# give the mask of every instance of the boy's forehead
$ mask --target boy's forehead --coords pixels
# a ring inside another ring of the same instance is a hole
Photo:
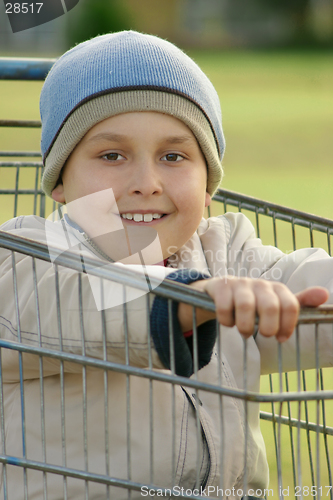
[[[83,141],[89,144],[93,144],[101,141],[118,142],[139,138],[144,135],[147,129],[151,130],[150,138],[154,137],[158,140],[174,145],[194,142],[198,143],[192,132],[185,123],[174,117],[162,113],[161,112],[135,112],[125,113],[110,117],[93,126],[84,137]]]

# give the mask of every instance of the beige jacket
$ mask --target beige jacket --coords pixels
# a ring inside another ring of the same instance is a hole
[[[133,376],[91,368],[83,369],[82,365],[55,360],[30,354],[22,354],[25,429],[23,433],[20,381],[20,357],[15,350],[1,349],[4,407],[5,451],[7,455],[93,473],[145,484],[193,488],[196,476],[197,440],[194,391],[175,386],[174,393],[170,384]],[[38,310],[34,288],[32,258],[19,254],[15,255],[19,314],[18,324],[14,296],[12,258],[9,251],[0,249],[0,338],[16,343],[21,334],[21,343],[59,350],[59,325],[61,320],[63,351],[103,359],[103,314],[97,310],[87,275],[81,275],[81,286],[77,273],[69,269],[58,267],[61,316],[57,315],[55,268],[52,264],[36,260],[38,291]],[[285,255],[275,248],[262,245],[248,219],[241,214],[232,213],[216,218],[204,219],[190,241],[169,260],[169,267],[150,266],[149,273],[161,279],[176,269],[187,268],[217,276],[231,274],[274,279],[286,283],[294,293],[313,284],[325,285],[333,294],[333,260],[321,249],[306,249]],[[244,406],[241,399],[222,397],[223,419],[221,438],[220,397],[200,390],[198,406],[203,433],[209,452],[200,457],[203,462],[201,480],[208,473],[205,493],[210,489],[210,497],[222,497],[212,487],[234,488],[232,496],[239,498],[244,484],[244,438],[246,430]],[[48,500],[64,499],[81,500],[87,492],[89,500],[108,499],[107,487],[101,484],[58,475],[7,465],[1,476],[0,499],[4,498],[4,480],[8,493],[8,500],[23,500],[26,486],[28,499],[41,500],[46,489]],[[231,388],[243,388],[243,339],[235,328],[220,328],[221,358],[217,354],[216,347],[209,363],[199,371],[197,379],[219,385],[219,359],[221,359],[222,384]],[[149,345],[153,369],[166,371],[148,334],[146,306],[148,298],[144,295],[127,303],[129,365],[143,368],[149,367]],[[263,441],[259,426],[259,406],[253,403],[248,406],[247,491],[268,488],[268,469]],[[265,339],[259,334],[247,341],[247,390],[258,391],[260,374],[278,371],[277,344],[275,339]],[[117,363],[126,363],[123,305],[104,310],[107,359]],[[44,220],[33,216],[14,219],[3,225],[0,229],[25,237],[45,242]],[[332,325],[319,327],[319,357],[321,366],[333,366]],[[313,326],[301,328],[302,369],[315,367]],[[282,348],[284,370],[296,370],[296,351],[294,335]],[[87,255],[96,256],[96,252],[76,229],[70,229],[72,235],[82,243]],[[110,498],[127,499],[127,490],[110,486]],[[132,499],[144,498],[139,491],[132,491]],[[79,313],[80,292],[82,296],[83,318]],[[155,297],[150,295],[149,299],[151,308]]]

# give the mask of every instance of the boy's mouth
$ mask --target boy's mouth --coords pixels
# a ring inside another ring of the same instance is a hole
[[[147,223],[160,219],[166,215],[168,214],[156,213],[157,212],[151,213],[134,213],[126,212],[128,213],[124,213],[120,214],[122,218],[128,220],[136,222],[143,222]]]

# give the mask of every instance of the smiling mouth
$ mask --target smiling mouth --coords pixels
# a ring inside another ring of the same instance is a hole
[[[163,218],[163,217],[168,214],[148,213],[144,214],[140,213],[124,213],[120,216],[124,219],[128,220],[132,220],[135,222],[151,222],[155,219],[159,219]]]

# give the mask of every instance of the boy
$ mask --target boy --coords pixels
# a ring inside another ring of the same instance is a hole
[[[328,300],[328,291],[317,284],[332,290],[333,262],[322,250],[305,249],[288,256],[271,247],[263,247],[248,220],[240,213],[204,220],[202,216],[222,178],[223,135],[218,97],[211,83],[192,60],[172,44],[152,36],[133,32],[123,32],[97,37],[73,48],[57,61],[47,77],[41,95],[42,149],[45,168],[42,184],[45,192],[59,203],[67,204],[67,213],[60,223],[48,224],[36,217],[21,217],[5,224],[1,229],[23,236],[57,245],[65,234],[70,247],[80,246],[80,256],[99,258],[104,265],[118,260],[136,269],[142,257],[149,276],[172,279],[207,293],[215,300],[216,314],[197,309],[199,380],[219,385],[219,369],[225,387],[243,388],[243,336],[247,337],[247,390],[259,391],[259,374],[278,371],[277,340],[282,343],[284,370],[296,369],[294,330],[300,305],[316,306]],[[43,386],[38,356],[23,355],[25,414],[24,448],[16,437],[21,427],[19,359],[14,351],[3,350],[2,361],[5,406],[6,454],[103,475],[143,485],[152,483],[164,487],[201,488],[212,497],[218,497],[217,486],[232,490],[236,498],[248,495],[262,497],[268,485],[268,470],[256,403],[248,406],[246,432],[244,406],[238,399],[223,397],[223,443],[220,439],[219,397],[201,390],[199,402],[189,389],[175,386],[174,399],[170,384],[154,381],[151,394],[148,381],[142,378],[87,368],[82,371],[81,365],[43,358]],[[174,304],[170,319],[167,300],[149,295],[150,316],[148,325],[145,296],[116,301],[116,294],[107,289],[114,302],[106,308],[95,303],[96,296],[88,276],[38,260],[35,273],[29,257],[17,254],[15,267],[18,283],[20,327],[12,304],[14,300],[12,258],[8,251],[1,251],[1,286],[10,298],[1,305],[1,337],[71,352],[144,368],[171,369],[168,326],[172,320],[176,374],[189,377],[194,373],[192,350],[192,308],[184,304]],[[109,489],[97,482],[86,483],[72,472],[64,482],[60,476],[27,470],[6,466],[8,498],[44,498],[82,499],[127,498],[127,491],[121,488]],[[302,368],[316,366],[313,331],[309,327],[302,330]],[[320,331],[320,366],[332,365],[332,340],[329,329]],[[222,352],[217,352],[215,317],[225,328],[220,329]],[[244,492],[244,440],[247,433],[247,466]],[[257,338],[252,337],[256,313],[260,317]],[[38,312],[33,288],[34,277],[37,284]],[[146,491],[132,492],[132,498],[141,498]],[[36,412],[43,402],[45,417]],[[154,345],[149,356],[150,334]],[[201,420],[197,427],[195,407]]]

